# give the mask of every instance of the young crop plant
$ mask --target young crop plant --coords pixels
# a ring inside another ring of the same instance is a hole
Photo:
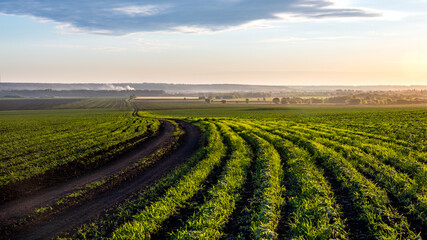
[[[406,175],[398,172],[393,168],[379,161],[372,156],[362,152],[354,147],[348,146],[327,140],[323,139],[316,139],[320,143],[341,152],[358,170],[377,182],[398,199],[400,203],[407,207],[408,211],[406,214],[412,214],[419,217],[422,222],[427,223],[424,212],[425,214],[427,211],[427,202],[425,193],[419,192],[419,189],[415,182]]]
[[[418,161],[412,156],[405,155],[401,153],[395,151],[392,149],[381,145],[383,144],[372,144],[360,143],[359,147],[364,151],[373,155],[385,163],[390,165],[394,167],[398,170],[407,174],[412,178],[413,178],[418,186],[420,192],[427,193],[427,165],[423,163]]]
[[[196,194],[203,186],[203,182],[215,166],[219,165],[225,154],[226,149],[221,136],[214,124],[210,124],[208,130],[210,133],[211,140],[206,148],[206,157],[202,160],[192,169],[190,173],[186,175],[176,183],[176,185],[168,189],[164,195],[150,205],[144,208],[141,212],[134,216],[133,220],[116,229],[112,236],[113,239],[149,239],[153,233],[155,233],[160,229],[162,222],[175,213],[184,205],[186,201]]]
[[[191,169],[201,160],[206,156],[207,152],[205,147],[200,147],[193,155],[182,164],[178,166],[163,178],[161,178],[148,187],[135,194],[123,202],[107,210],[105,214],[101,215],[92,221],[79,227],[69,236],[73,239],[103,239],[111,237],[112,233],[117,228],[127,222],[132,220],[135,215],[151,203],[160,197],[171,187],[185,175],[191,172]],[[209,131],[209,125],[206,126],[205,123],[198,123],[194,122],[204,133],[201,139],[203,145],[207,142],[217,141],[215,131],[213,135]]]
[[[367,223],[371,237],[378,239],[416,239],[417,235],[411,230],[406,218],[399,214],[395,209],[390,206],[391,204],[386,192],[375,185],[356,170],[343,156],[319,143],[302,136],[295,135],[295,133],[284,133],[284,131],[272,130],[277,134],[288,139],[305,148],[316,157],[317,161],[321,164],[333,174],[337,181],[341,183],[342,187],[348,191],[352,200],[353,204],[358,210],[360,214],[359,219]]]
[[[411,156],[408,155],[407,149],[401,150],[400,151],[394,150],[401,148],[397,145],[392,143],[377,140],[356,135],[348,135],[346,131],[338,135],[336,131],[326,132],[327,130],[322,130],[298,126],[291,129],[293,129],[332,140],[344,144],[353,146],[358,148],[369,154],[371,154],[383,162],[392,166],[401,172],[406,173],[415,180],[421,192],[427,191],[427,167],[424,163],[417,161],[414,157],[418,153],[414,150],[411,151]],[[404,150],[404,153],[400,152]]]
[[[247,227],[250,229],[241,229],[244,231],[239,235],[244,236],[248,230],[251,239],[277,239],[278,236],[276,230],[280,217],[280,210],[284,202],[283,193],[286,189],[281,185],[283,178],[283,171],[279,154],[272,145],[265,140],[253,134],[250,125],[242,128],[241,125],[231,124],[232,128],[239,130],[239,134],[256,149],[255,171],[253,174],[253,180],[252,184],[254,189],[254,194],[250,200],[251,208],[249,209],[250,221]]]
[[[185,226],[180,229],[176,232],[172,234],[172,239],[218,239],[224,235],[221,231],[229,220],[230,215],[235,209],[236,200],[239,196],[239,191],[246,180],[246,173],[251,162],[252,153],[249,147],[242,138],[235,133],[225,123],[218,123],[225,140],[231,151],[229,158],[225,166],[225,169],[218,182],[209,192],[209,199],[199,207],[196,213],[186,222]]]
[[[364,152],[358,148],[353,146],[350,146],[341,142],[333,141],[323,137],[317,133],[312,131],[310,132],[304,132],[304,136],[311,139],[316,139],[316,141],[341,153],[346,159],[352,163],[355,168],[384,187],[387,191],[393,194],[407,209],[404,213],[416,216],[419,220],[425,224],[427,220],[424,213],[427,212],[426,206],[427,206],[425,195],[422,191],[423,186],[410,179],[406,174],[398,172],[392,167],[380,161],[375,157]],[[297,135],[302,133],[288,129],[287,131]]]
[[[254,123],[253,128],[254,133],[272,143],[279,151],[283,159],[286,159],[286,170],[285,174],[289,187],[285,193],[289,203],[284,207],[291,207],[292,211],[289,221],[289,232],[285,235],[290,239],[347,239],[348,233],[344,230],[345,226],[340,216],[340,209],[335,200],[334,195],[328,182],[323,176],[323,173],[316,167],[314,162],[310,155],[287,140],[263,130],[256,128],[257,123]]]

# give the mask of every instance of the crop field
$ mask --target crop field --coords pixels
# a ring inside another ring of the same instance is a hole
[[[77,174],[80,168],[96,168],[111,159],[116,154],[127,149],[144,140],[159,129],[160,122],[155,119],[142,119],[133,117],[127,112],[111,112],[107,111],[89,112],[47,112],[34,114],[28,113],[14,113],[3,115],[0,124],[0,130],[2,134],[0,162],[0,186],[2,201],[30,190],[36,190],[37,186],[28,183],[35,181],[56,181],[61,177]]]
[[[427,107],[419,106],[410,108],[398,107],[375,108],[246,106],[191,108],[191,104],[173,108],[173,102],[162,106],[158,103],[138,103],[139,111],[117,110],[83,110],[84,106],[75,106],[76,110],[0,111],[1,153],[1,179],[0,232],[4,238],[30,239],[35,238],[109,239],[425,239],[427,235]],[[45,196],[41,190],[49,192],[52,187],[52,197],[14,213],[7,210],[9,206]],[[77,187],[63,188],[64,181],[76,181]],[[39,180],[38,188],[28,184]],[[124,166],[113,168],[118,163]],[[105,174],[109,166],[112,170]]]

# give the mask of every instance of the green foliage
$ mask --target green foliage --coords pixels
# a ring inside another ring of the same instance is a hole
[[[285,174],[288,178],[289,191],[285,192],[288,199],[288,206],[293,209],[289,224],[290,230],[288,237],[292,239],[303,239],[307,238],[312,239],[345,239],[347,234],[344,228],[344,224],[340,216],[340,209],[335,200],[330,185],[323,176],[323,173],[316,167],[309,154],[305,151],[289,141],[262,129],[258,129],[254,127],[253,131],[258,135],[273,143],[282,155],[282,159],[286,159],[287,171]]]
[[[138,118],[132,117],[129,112],[99,110],[91,111],[84,110],[64,111],[57,110],[33,115],[21,112],[12,112],[0,118],[0,130],[2,134],[2,140],[0,144],[0,186],[36,177],[42,175],[46,172],[72,162],[79,164],[83,167],[100,163],[110,158],[116,154],[144,140],[147,132],[156,132],[161,124],[157,119]]]
[[[326,168],[330,170],[341,184],[343,188],[348,189],[352,198],[353,203],[359,210],[361,214],[359,218],[367,223],[372,237],[379,239],[415,239],[416,235],[409,229],[409,225],[405,217],[399,214],[395,209],[390,206],[390,202],[385,191],[375,185],[356,170],[348,160],[338,153],[314,140],[311,140],[304,137],[282,132],[275,130],[276,133],[300,145],[305,148]]]
[[[246,231],[248,231],[251,239],[277,239],[278,236],[276,232],[277,225],[280,218],[281,206],[284,204],[283,193],[286,190],[282,184],[283,178],[283,171],[280,156],[272,145],[265,140],[252,133],[252,127],[241,125],[240,126],[232,125],[243,137],[247,141],[256,149],[255,171],[253,174],[253,180],[252,185],[254,189],[254,193],[250,201],[251,207],[246,214],[250,215],[249,221],[250,222],[242,234],[244,236]]]
[[[186,175],[172,187],[160,198],[147,207],[141,212],[134,216],[134,220],[125,224],[116,230],[113,234],[113,239],[147,239],[160,228],[162,222],[175,213],[182,207],[186,200],[190,198],[199,190],[203,187],[202,183],[215,166],[219,164],[225,153],[225,147],[218,132],[213,124],[210,124],[209,130],[211,139],[209,141],[206,152],[207,152],[206,157],[202,160],[192,169],[190,173]]]
[[[217,184],[209,192],[210,198],[204,204],[199,207],[197,212],[186,222],[185,226],[172,235],[172,239],[219,239],[223,234],[221,230],[228,221],[231,214],[235,209],[235,203],[239,195],[238,191],[242,186],[246,180],[246,171],[248,170],[251,159],[251,152],[245,141],[230,129],[226,124],[218,123],[227,144],[230,148],[231,153],[228,160],[224,171]]]

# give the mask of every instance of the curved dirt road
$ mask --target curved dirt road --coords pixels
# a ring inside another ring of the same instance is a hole
[[[42,222],[36,225],[31,226],[30,229],[21,232],[17,235],[12,237],[16,239],[47,239],[78,226],[84,223],[94,216],[103,212],[103,210],[112,206],[116,203],[124,200],[134,192],[152,183],[154,180],[168,172],[181,163],[193,153],[198,148],[201,131],[193,125],[182,121],[178,121],[183,127],[185,131],[184,139],[179,148],[166,157],[158,161],[137,177],[125,182],[109,191],[100,194],[78,206],[73,207],[64,212],[54,216],[47,222]]]
[[[119,171],[134,163],[140,159],[148,156],[161,147],[163,143],[173,136],[175,129],[174,125],[167,121],[164,121],[160,134],[149,139],[139,148],[126,153],[102,167],[88,172],[75,178],[40,191],[28,196],[8,202],[0,206],[0,225],[8,220],[32,213],[37,208],[48,205],[55,202],[59,198],[71,193],[76,189],[92,182],[100,180],[106,176],[110,176]]]

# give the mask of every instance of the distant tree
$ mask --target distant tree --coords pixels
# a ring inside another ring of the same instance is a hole
[[[288,98],[283,97],[281,100],[281,104],[289,104]]]
[[[205,100],[207,98],[204,96],[199,96],[199,100]]]
[[[267,98],[263,97],[263,101],[266,101],[266,99]]]
[[[222,105],[223,104],[226,104],[227,100],[221,100]]]
[[[208,98],[206,98],[205,101],[207,103],[211,103],[212,101],[212,99]]]
[[[350,98],[352,99],[348,99],[346,102],[347,104],[352,105],[357,105],[362,104],[362,100],[359,98]]]
[[[246,99],[246,103],[248,104],[249,103],[249,99],[247,97]]]
[[[311,98],[311,102],[314,103],[323,103],[323,99],[321,98]]]
[[[277,98],[273,98],[272,102],[273,100],[273,103],[278,104],[280,103],[280,99],[276,97]]]

